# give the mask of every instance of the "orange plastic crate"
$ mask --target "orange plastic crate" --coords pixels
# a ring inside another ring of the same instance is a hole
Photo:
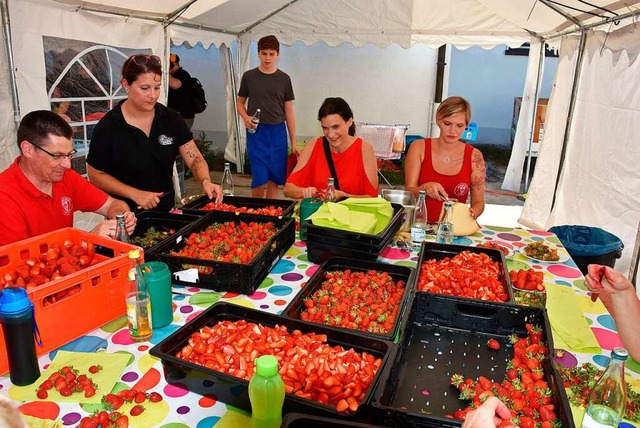
[[[26,257],[37,257],[42,253],[47,251],[50,245],[61,245],[67,239],[78,245],[83,241],[94,244],[97,250],[96,256],[100,262],[86,269],[42,285],[28,292],[29,297],[34,304],[35,316],[42,340],[42,347],[36,345],[36,351],[39,356],[55,349],[125,314],[126,310],[125,297],[127,289],[127,275],[129,267],[128,251],[138,247],[72,228],[64,228],[49,233],[0,247],[0,275],[23,264]],[[46,306],[42,305],[45,299],[61,291],[80,286],[80,291]],[[0,373],[7,373],[9,369],[3,332],[0,328]]]

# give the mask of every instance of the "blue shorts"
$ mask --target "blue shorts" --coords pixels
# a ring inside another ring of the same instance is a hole
[[[287,132],[285,122],[275,125],[259,124],[255,133],[249,133],[247,130],[247,149],[251,167],[252,177],[252,182],[251,187],[254,188],[264,185],[269,181],[273,182],[279,185],[284,185],[286,180],[286,170],[288,150]]]

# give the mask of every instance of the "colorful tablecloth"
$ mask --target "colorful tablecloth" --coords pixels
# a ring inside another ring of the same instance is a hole
[[[308,261],[305,242],[296,241],[274,268],[255,293],[249,296],[232,293],[219,293],[192,287],[173,287],[174,321],[169,326],[155,330],[152,339],[147,343],[133,343],[130,339],[124,316],[60,348],[68,351],[121,353],[131,356],[118,382],[126,387],[159,392],[166,398],[166,404],[132,426],[139,427],[143,426],[167,428],[202,428],[216,426],[242,426],[243,416],[212,396],[201,396],[178,384],[169,385],[163,378],[161,362],[150,356],[148,350],[217,301],[221,300],[274,313],[280,313],[299,291],[319,266]],[[592,304],[586,293],[582,274],[570,258],[555,235],[549,232],[484,226],[479,232],[469,237],[456,238],[453,244],[472,245],[482,242],[497,242],[513,250],[506,262],[510,269],[531,268],[545,272],[545,282],[572,288],[584,298],[578,301],[602,350],[601,354],[567,352],[563,358],[563,363],[570,366],[590,362],[602,367],[607,365],[611,348],[620,345],[613,320],[601,304]],[[91,413],[98,407],[93,404],[58,403],[43,401],[30,401],[22,404],[21,410],[25,415],[54,420],[61,420],[63,426],[76,426],[82,417]],[[545,241],[561,248],[560,256],[567,261],[552,264],[531,260],[517,250],[533,241]],[[418,250],[408,252],[392,244],[383,251],[379,261],[415,267],[418,259]],[[41,370],[45,369],[55,357],[57,350],[39,358]],[[630,376],[640,378],[640,365],[630,360],[627,366]],[[0,393],[7,394],[12,385],[7,375],[0,379]]]

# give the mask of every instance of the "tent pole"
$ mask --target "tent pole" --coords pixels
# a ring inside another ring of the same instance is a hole
[[[236,114],[234,115],[235,123],[235,144],[238,162],[237,169],[238,172],[244,174],[244,154],[240,142],[240,125],[239,116],[237,113],[237,98],[235,94],[237,94],[237,86],[235,69],[234,68],[232,52],[229,47],[227,50],[229,72],[233,96],[232,97],[232,103]]]
[[[7,0],[0,0],[0,14],[2,17],[2,24],[6,48],[9,71],[11,77],[10,82],[11,86],[12,100],[14,115],[14,122],[20,122],[20,107],[18,99],[17,81],[15,73],[15,67],[12,49],[9,13],[8,14]]]
[[[527,193],[529,186],[529,177],[531,165],[531,150],[533,142],[536,122],[536,118],[539,98],[539,91],[541,79],[543,74],[544,60],[546,48],[545,42],[541,39],[541,47],[538,62],[538,73],[535,92],[535,102],[533,110],[533,120],[532,120],[527,152],[527,163],[525,177],[525,181],[524,192]]]
[[[567,145],[570,133],[570,129],[572,124],[579,83],[579,78],[581,73],[586,45],[587,31],[582,31],[579,44],[578,57],[576,63],[571,94],[570,101],[564,133],[561,154],[557,172],[552,201],[550,209],[550,213],[553,211],[555,204],[558,191],[560,177],[562,172],[567,150]]]

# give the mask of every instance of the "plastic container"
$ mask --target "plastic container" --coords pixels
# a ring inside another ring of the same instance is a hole
[[[305,241],[307,233],[306,235],[307,225],[310,223],[306,220],[321,207],[323,203],[321,199],[315,198],[303,198],[300,204],[300,233],[299,231],[300,240]]]
[[[246,197],[234,196],[225,196],[223,199],[223,203],[233,205],[237,207],[256,208],[262,208],[271,206],[283,208],[283,214],[277,217],[291,217],[295,208],[296,202],[292,200],[269,199],[261,198]],[[183,206],[182,209],[183,213],[190,214],[196,214],[201,215],[203,211],[201,208],[212,201],[205,195]]]
[[[428,260],[434,259],[438,261],[448,257],[453,257],[465,250],[474,253],[482,253],[487,254],[490,258],[501,266],[499,279],[510,298],[507,303],[511,303],[515,304],[515,300],[509,278],[508,270],[503,253],[499,250],[479,247],[473,247],[462,245],[444,244],[440,244],[432,242],[423,242],[420,250],[416,276],[416,290],[418,290],[417,280],[419,281],[422,264]],[[476,299],[468,299],[476,301]]]
[[[350,421],[311,415],[298,413],[290,413],[284,416],[282,424],[282,428],[364,428],[386,428],[385,426],[379,425],[374,425],[370,423]]]
[[[286,308],[282,313],[286,317],[299,320],[301,313],[305,310],[304,301],[320,288],[325,280],[324,276],[328,272],[337,270],[342,271],[349,269],[353,272],[365,272],[372,270],[383,272],[388,272],[395,282],[400,281],[405,281],[405,287],[403,297],[400,304],[392,330],[385,334],[381,334],[358,330],[343,328],[335,326],[328,326],[340,330],[349,331],[386,340],[393,341],[396,336],[400,323],[400,319],[411,293],[415,288],[415,269],[408,267],[360,260],[335,257],[327,260],[321,266],[312,276],[306,284]]]
[[[27,292],[34,305],[36,321],[44,344],[36,349],[38,357],[63,345],[125,314],[126,310],[125,299],[127,287],[127,276],[129,268],[128,251],[137,247],[108,238],[71,228],[64,228],[52,232],[0,247],[0,275],[13,270],[24,263],[24,259],[32,256],[37,257],[54,244],[60,245],[68,239],[75,243],[88,242],[96,247],[96,258],[100,262],[86,269],[42,285]],[[5,373],[9,370],[4,335],[0,333],[0,373]]]
[[[20,287],[7,287],[0,293],[0,320],[5,342],[5,346],[8,351],[8,356],[11,382],[15,385],[24,386],[32,384],[39,378],[40,374],[34,341],[37,329],[34,319],[34,309],[33,304],[30,300],[25,289]]]
[[[144,236],[151,227],[154,227],[158,232],[167,233],[166,237],[157,241],[150,245],[141,246],[147,253],[159,244],[172,235],[170,231],[176,232],[183,228],[188,226],[201,219],[207,213],[200,211],[199,215],[191,214],[178,214],[154,211],[142,211],[137,214],[137,224],[134,233],[129,237],[134,240]]]
[[[211,326],[223,320],[237,321],[242,320],[272,327],[276,325],[285,326],[290,332],[297,329],[304,333],[326,334],[328,343],[333,346],[338,345],[347,349],[352,348],[357,352],[367,352],[378,358],[382,358],[382,367],[384,366],[393,347],[393,343],[323,326],[285,318],[273,314],[228,303],[218,302],[206,310],[151,349],[150,354],[162,360],[165,379],[170,383],[178,385],[200,395],[216,396],[219,401],[249,411],[250,403],[248,392],[248,381],[189,362],[175,356],[182,348],[193,333],[205,326]],[[338,416],[335,407],[327,405],[291,394],[286,394],[283,412],[299,412],[303,413]],[[355,416],[365,412],[377,383],[380,369],[376,374]]]
[[[307,222],[307,252],[308,260],[318,264],[332,257],[344,257],[370,261],[375,261],[383,250],[391,241],[400,228],[404,221],[404,209],[401,205],[392,203],[394,214],[386,228],[377,235],[366,234],[313,225],[311,222]]]
[[[172,284],[192,286],[220,291],[231,291],[248,295],[253,294],[272,268],[284,254],[293,244],[295,240],[295,221],[291,218],[283,218],[244,214],[237,214],[232,212],[212,211],[198,221],[174,234],[172,238],[163,242],[148,252],[148,257],[166,263],[172,273],[200,266],[211,269],[211,273],[205,273],[199,272],[196,282],[185,281],[173,275]],[[169,255],[170,251],[176,250],[183,247],[190,234],[207,228],[212,223],[234,222],[238,224],[242,222],[254,222],[261,223],[272,222],[278,231],[256,257],[248,264],[231,263]]]
[[[562,243],[577,266],[584,275],[588,274],[587,268],[589,264],[597,264],[604,265],[614,268],[616,260],[621,257],[624,246],[621,240],[616,236],[600,228],[580,225],[564,225],[551,227],[549,231],[555,234]]]
[[[466,407],[470,401],[460,400],[457,388],[449,384],[453,373],[475,379],[480,375],[501,383],[507,371],[507,364],[513,356],[513,347],[503,346],[497,352],[488,348],[487,341],[493,337],[506,345],[511,334],[526,336],[526,322],[543,327],[542,339],[547,345],[547,355],[542,364],[548,385],[552,392],[555,411],[564,427],[575,427],[562,380],[552,364],[553,343],[546,311],[542,309],[498,303],[479,302],[425,293],[416,293],[410,309],[401,327],[402,336],[393,357],[384,368],[372,405],[377,409],[388,413],[390,426],[423,427],[459,427],[462,422],[444,416],[454,414],[455,410]]]
[[[165,327],[173,321],[173,311],[171,281],[171,273],[166,263],[155,261],[143,263],[143,272],[150,297],[151,302],[152,324],[153,329]]]
[[[255,360],[256,372],[249,382],[249,395],[252,409],[251,424],[251,428],[280,428],[282,420],[282,407],[284,402],[285,392],[285,385],[279,373],[278,360],[272,355],[264,355],[259,357]]]

